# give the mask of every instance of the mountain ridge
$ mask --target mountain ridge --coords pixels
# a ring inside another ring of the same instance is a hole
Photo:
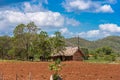
[[[89,49],[92,50],[102,47],[106,46],[110,47],[116,52],[120,52],[120,36],[107,36],[109,37],[105,37],[105,38],[93,41],[91,41],[81,38],[79,38],[79,45],[80,47],[84,47]],[[78,46],[78,37],[75,37],[71,38],[67,38],[65,41],[67,46]]]

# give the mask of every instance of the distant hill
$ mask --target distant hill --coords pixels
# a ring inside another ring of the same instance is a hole
[[[76,37],[72,38],[66,39],[66,45],[69,46],[78,46],[78,37]],[[83,38],[79,38],[79,41],[80,47],[88,47],[89,44],[90,46],[92,42],[84,39]]]
[[[90,41],[80,38],[79,39],[79,43],[80,47],[84,47],[90,49],[94,49],[105,46],[109,46],[110,47],[115,51],[120,53],[120,36],[110,36],[108,37],[94,41]],[[78,46],[78,39],[79,38],[76,37],[72,38],[66,39],[66,45],[69,46]]]

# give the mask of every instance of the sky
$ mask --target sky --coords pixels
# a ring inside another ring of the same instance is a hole
[[[22,23],[27,24],[30,22],[34,22],[38,27],[47,32],[50,36],[54,36],[54,32],[56,31],[60,31],[64,37],[68,38],[80,36],[82,38],[89,40],[96,40],[101,39],[108,36],[120,36],[120,1],[118,0],[0,0],[0,36],[7,35],[11,36],[13,35],[13,31],[14,29],[17,25]]]

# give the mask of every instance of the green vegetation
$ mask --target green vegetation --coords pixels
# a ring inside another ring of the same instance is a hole
[[[57,59],[55,62],[49,65],[49,69],[53,71],[54,72],[53,75],[53,80],[58,80],[58,78],[60,78],[59,72],[62,68],[63,64],[62,66],[60,59]]]
[[[118,54],[113,51],[112,48],[108,47],[100,47],[102,48],[98,48],[95,50],[88,53],[92,56],[89,56],[89,59],[85,61],[90,62],[100,62],[104,63],[108,62],[106,63],[111,62],[115,62],[118,57],[119,57]]]
[[[76,38],[65,39],[64,36],[62,36],[60,32],[56,32],[54,33],[54,37],[49,37],[48,33],[44,31],[43,31],[36,26],[33,22],[31,22],[27,24],[21,24],[17,25],[13,32],[14,35],[12,37],[8,36],[0,36],[0,59],[3,60],[36,60],[36,61],[40,60],[40,57],[43,61],[49,59],[51,55],[55,54],[59,52],[63,52],[64,51],[66,46],[78,46],[78,40],[77,36]],[[111,36],[100,40],[94,41],[88,41],[81,38],[79,40],[79,44],[83,53],[85,54],[85,60],[89,62],[90,61],[95,61],[97,62],[106,61],[108,62],[117,61],[115,60],[120,61],[120,37],[116,36]]]
[[[100,62],[104,63],[113,62],[120,62],[120,37],[118,36],[108,36],[110,37],[106,37],[106,38],[94,41],[90,41],[80,38],[79,39],[79,44],[81,48],[81,49],[86,56],[89,55],[88,59],[86,58],[85,62]],[[72,38],[66,39],[66,45],[69,46],[78,46],[78,39],[79,38],[76,37]],[[85,48],[85,50],[82,50],[82,48]]]
[[[7,36],[1,36],[0,39],[0,59],[5,60],[3,59],[8,60],[30,60],[28,59],[34,60],[32,59],[36,60],[40,59],[41,55],[42,56],[42,60],[44,60],[48,59],[50,55],[55,54],[57,52],[61,51],[65,49],[65,40],[63,36],[62,36],[60,32],[55,32],[54,35],[56,36],[52,37],[49,37],[47,32],[43,31],[36,26],[33,22],[31,22],[29,23],[25,25],[26,24],[21,24],[17,25],[13,32],[15,34],[11,37]]]
[[[113,49],[116,53],[120,53],[120,36],[108,36],[110,37],[106,37],[106,38],[94,41],[90,41],[80,38],[79,41],[80,47],[84,47],[89,49],[90,50],[94,50],[101,47],[107,46]],[[69,46],[77,46],[78,45],[77,41],[78,43],[78,39],[79,38],[76,37],[72,38],[66,39],[66,45]]]

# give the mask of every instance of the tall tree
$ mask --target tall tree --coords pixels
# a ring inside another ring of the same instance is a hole
[[[19,57],[19,55],[24,56],[22,57],[28,59],[29,56],[32,56],[33,52],[32,53],[33,45],[33,41],[37,39],[35,38],[38,36],[36,36],[39,29],[38,28],[34,23],[35,22],[31,22],[26,25],[24,24],[19,24],[18,27],[17,25],[14,31],[14,35],[15,41],[14,39],[15,50],[16,48],[19,50],[16,50],[20,52],[17,52]]]
[[[34,23],[35,22],[31,22],[27,24],[25,29],[26,37],[27,40],[26,43],[27,57],[28,59],[29,56],[33,56],[34,52],[33,54],[33,50],[34,46],[33,43],[37,38],[38,37],[37,34],[37,32],[41,29],[37,27]]]
[[[8,56],[8,52],[11,48],[11,38],[8,36],[4,36],[0,37],[0,58],[4,59],[4,58]]]
[[[54,34],[55,36],[53,38],[53,44],[54,50],[54,54],[59,52],[63,52],[64,49],[65,51],[65,45],[66,47],[65,43],[65,39],[61,34],[60,32],[55,32]]]
[[[51,54],[51,46],[48,34],[46,33],[48,32],[42,31],[41,31],[39,35],[39,42],[40,40],[39,45],[40,51],[40,55],[43,56],[44,59],[49,57]]]
[[[25,52],[26,54],[26,44],[27,40],[26,42],[25,29],[26,25],[24,24],[20,24],[17,26],[16,27],[13,32],[14,33],[13,42],[13,47],[11,51],[10,50],[10,55],[12,51],[13,52],[17,54],[15,56],[18,58],[24,59],[26,55]]]

